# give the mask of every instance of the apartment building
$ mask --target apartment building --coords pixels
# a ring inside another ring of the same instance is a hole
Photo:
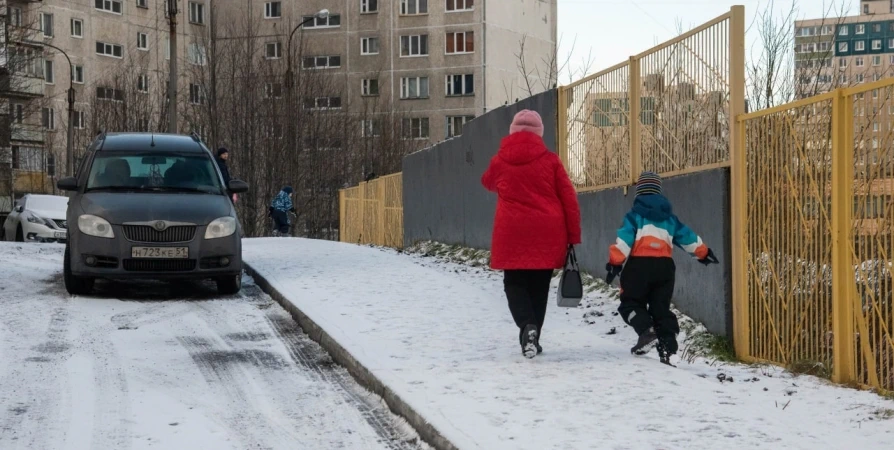
[[[242,0],[215,3],[215,15],[222,24],[252,19],[257,35],[268,36],[264,51],[269,58],[281,58],[290,52],[289,34],[300,24],[322,9],[330,11],[327,19],[311,19],[292,39],[291,46],[301,48],[300,60],[292,63],[301,70],[323,70],[334,78],[348,80],[336,98],[326,94],[314,101],[332,107],[362,108],[374,99],[376,112],[384,114],[400,113],[403,117],[405,138],[436,142],[461,134],[464,123],[489,110],[528,96],[517,58],[524,40],[524,57],[530,70],[552,59],[556,51],[556,0],[349,0],[334,2],[330,0],[283,1]],[[552,86],[556,80],[531,79],[536,93]],[[374,119],[364,127],[364,134],[375,133]],[[538,67],[543,75],[549,72],[548,67]]]

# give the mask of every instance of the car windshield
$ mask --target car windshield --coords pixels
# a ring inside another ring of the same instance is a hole
[[[222,186],[212,161],[208,156],[200,154],[188,154],[157,152],[143,154],[101,153],[94,159],[88,178],[87,191],[102,190],[145,191],[150,192],[199,192],[213,194],[222,194]]]
[[[67,209],[68,201],[68,197],[56,196],[31,196],[27,198],[26,209],[32,210],[62,212],[64,213]]]

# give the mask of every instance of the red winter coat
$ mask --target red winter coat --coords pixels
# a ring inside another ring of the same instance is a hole
[[[492,243],[491,268],[499,270],[524,269],[557,269],[563,267],[568,245],[581,243],[580,212],[576,192],[558,156],[548,150],[540,136],[530,132],[516,132],[503,139],[498,153],[492,160],[481,181],[485,188],[498,194],[498,200],[494,226]]]

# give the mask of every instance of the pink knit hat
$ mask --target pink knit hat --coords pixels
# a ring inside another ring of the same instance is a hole
[[[526,131],[534,133],[541,137],[543,136],[544,128],[541,116],[535,111],[525,109],[519,112],[515,115],[509,130],[510,134],[522,131]]]

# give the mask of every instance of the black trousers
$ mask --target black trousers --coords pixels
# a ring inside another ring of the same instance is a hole
[[[656,333],[668,346],[671,353],[677,353],[676,336],[680,331],[679,324],[676,315],[670,310],[675,280],[675,265],[672,258],[632,257],[626,264],[620,278],[621,290],[619,312],[624,321],[640,335],[653,326]]]
[[[270,212],[272,218],[274,222],[274,230],[280,233],[284,234],[288,234],[290,226],[289,227],[287,212],[281,211],[275,209],[271,209]]]
[[[544,322],[548,301],[550,285],[553,273],[553,269],[543,270],[505,270],[504,275],[504,288],[507,298],[510,311],[516,324],[519,328],[519,337],[527,325],[532,324],[537,327],[539,336]]]

